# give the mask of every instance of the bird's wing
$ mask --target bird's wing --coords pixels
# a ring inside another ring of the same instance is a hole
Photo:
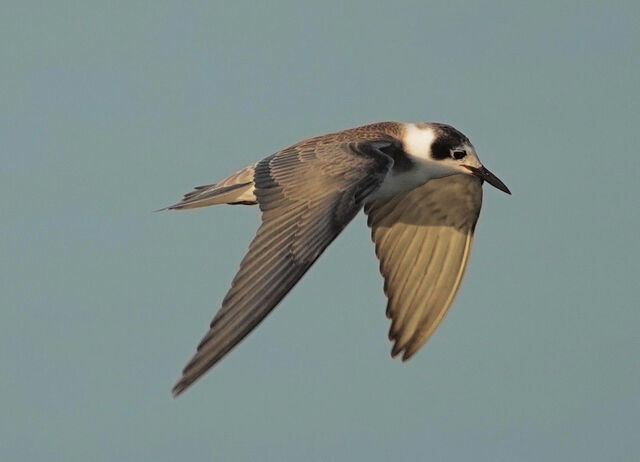
[[[482,200],[481,181],[469,175],[460,174],[430,181],[419,187],[386,200],[376,200],[365,207],[384,281],[384,291],[388,298],[387,315],[392,321],[388,338],[394,342],[392,356],[403,353],[402,359],[407,360],[425,343],[443,318],[457,291],[469,256],[473,233],[480,211]]]
[[[392,159],[381,151],[391,144],[387,140],[365,140],[351,143],[310,140],[270,156],[257,164],[254,177],[255,194],[262,213],[262,223],[244,258],[220,309],[212,321],[209,330],[200,343],[195,354],[183,371],[183,375],[173,388],[173,394],[178,395],[216,363],[261,322],[291,289],[327,247],[362,208],[364,199],[379,187],[393,163]]]

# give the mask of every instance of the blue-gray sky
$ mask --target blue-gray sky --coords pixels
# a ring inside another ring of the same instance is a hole
[[[0,18],[0,196],[0,400],[0,450],[7,461],[327,460],[548,461],[637,459],[640,410],[639,244],[640,10],[639,2],[333,2],[85,2],[3,2]],[[168,392],[217,309],[259,220],[255,207],[220,207],[185,213],[151,214],[196,185],[210,182],[302,138],[379,120],[442,121],[455,125],[472,139],[483,162],[511,187],[512,197],[487,187],[469,272],[449,315],[426,346],[406,365],[390,359],[382,284],[364,218],[357,218],[274,313],[218,366],[177,401]]]

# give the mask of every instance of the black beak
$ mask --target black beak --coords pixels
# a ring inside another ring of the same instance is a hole
[[[479,168],[465,165],[464,167],[471,171],[473,175],[474,175],[490,184],[496,188],[508,194],[512,194],[511,193],[507,186],[497,177],[487,169],[483,166]]]

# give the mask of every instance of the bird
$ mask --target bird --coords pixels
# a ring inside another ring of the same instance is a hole
[[[160,210],[186,210],[221,204],[258,205],[261,212],[261,224],[208,330],[172,390],[175,398],[199,379],[250,333],[283,299],[331,243],[362,209],[366,215],[384,283],[384,292],[387,297],[386,315],[391,321],[388,337],[393,344],[391,355],[406,361],[426,342],[443,319],[459,287],[468,259],[474,232],[482,204],[482,183],[486,182],[509,195],[510,189],[482,164],[471,141],[452,125],[434,122],[378,122],[300,141],[230,175],[217,183],[197,186],[177,203]]]

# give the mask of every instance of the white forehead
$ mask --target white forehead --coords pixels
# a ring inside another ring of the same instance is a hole
[[[435,131],[430,127],[426,126],[420,127],[413,123],[408,123],[404,125],[403,142],[404,151],[408,154],[412,156],[424,159],[428,159],[431,146],[436,137]]]

